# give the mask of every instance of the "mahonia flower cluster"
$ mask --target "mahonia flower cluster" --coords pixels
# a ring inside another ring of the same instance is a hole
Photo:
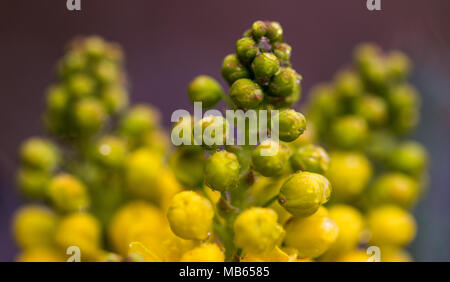
[[[330,168],[326,174],[334,189],[333,199],[330,203],[330,214],[339,227],[340,232],[336,244],[324,255],[323,260],[366,261],[368,256],[359,246],[376,246],[380,248],[382,261],[410,261],[410,256],[402,249],[413,240],[416,232],[416,223],[410,212],[426,187],[427,181],[427,153],[424,147],[408,137],[419,121],[420,97],[417,90],[407,82],[411,69],[411,63],[406,55],[398,51],[384,53],[377,45],[365,43],[356,48],[352,64],[337,73],[333,81],[329,83],[323,83],[312,89],[307,109],[313,139],[322,143],[330,152]]]

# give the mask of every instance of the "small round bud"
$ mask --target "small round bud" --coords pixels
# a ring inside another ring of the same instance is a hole
[[[417,124],[419,120],[419,113],[420,99],[417,90],[413,87],[407,84],[395,87],[389,92],[388,100],[389,104],[393,117],[393,126],[396,131],[400,133],[410,132]]]
[[[207,199],[191,191],[185,191],[174,195],[167,213],[167,217],[172,231],[178,236],[185,239],[196,240],[203,240],[207,238],[212,231],[212,227],[214,212],[212,205]]]
[[[342,97],[350,98],[354,98],[359,96],[363,94],[363,85],[358,75],[355,73],[345,70],[347,71],[343,71],[339,72],[335,80],[335,87],[338,94],[344,96]]]
[[[428,157],[426,149],[422,145],[418,143],[413,141],[409,141],[399,145],[391,152],[388,158],[388,165],[391,169],[403,172],[407,174],[415,176],[419,175],[423,172],[427,165],[428,161]]]
[[[224,191],[233,189],[237,187],[239,183],[239,177],[240,167],[239,162],[236,155],[232,153],[222,150],[211,155],[207,160],[205,166],[205,181],[208,186],[215,190]]]
[[[96,65],[94,70],[94,74],[97,79],[102,85],[106,85],[111,84],[117,82],[119,82],[120,78],[120,71],[118,65],[111,61],[107,60],[100,60]]]
[[[292,167],[295,171],[301,170],[302,171],[307,171],[322,174],[326,172],[329,167],[330,159],[326,151],[322,147],[312,144],[302,146],[294,150],[294,151],[290,158],[290,163]]]
[[[270,250],[280,243],[284,235],[284,231],[281,225],[277,223],[278,216],[274,210],[266,208],[253,207],[246,210],[237,217],[234,223],[234,232],[235,234],[234,241],[237,247],[242,248],[245,252],[258,254]]]
[[[324,207],[320,207],[320,209],[314,214],[307,217],[295,217],[288,221],[286,225],[286,236],[284,242],[287,247],[291,247],[297,250],[298,258],[315,258],[321,255],[336,241],[338,234],[338,227],[334,221],[328,216],[327,211]]]
[[[44,207],[32,205],[28,205],[23,207],[16,212],[13,219],[13,231],[15,240],[20,247],[24,249],[27,249],[40,246],[50,246],[53,244],[54,234],[57,224],[57,218],[52,211]]]
[[[28,168],[20,168],[18,172],[16,177],[18,186],[19,186],[21,191],[26,197],[34,199],[39,199],[43,198],[46,194],[47,183],[50,179],[50,173],[45,171]]]
[[[359,195],[366,187],[372,175],[372,167],[370,162],[363,154],[348,152],[332,152],[330,155],[330,166],[326,174],[332,185],[336,198],[344,200],[349,200]]]
[[[109,114],[112,114],[120,112],[126,108],[128,106],[129,100],[128,96],[128,92],[125,88],[120,86],[115,85],[107,88],[101,93],[101,99],[105,106]]]
[[[194,126],[194,139],[196,145],[201,145],[205,148],[210,149],[215,149],[225,144],[229,128],[229,125],[227,120],[221,116],[217,116],[209,115],[196,122]]]
[[[332,127],[332,131],[333,141],[339,146],[343,148],[351,148],[360,146],[366,139],[368,135],[368,129],[367,122],[359,116],[349,115],[340,118],[334,123]]]
[[[223,77],[228,83],[230,85],[231,85],[237,80],[242,78],[246,78],[250,77],[250,75],[247,69],[238,59],[235,54],[230,54],[225,57],[222,64],[221,73]]]
[[[225,259],[224,254],[217,244],[211,243],[206,243],[191,250],[185,253],[181,258],[180,262],[224,262]]]
[[[280,43],[278,42],[274,44],[273,51],[275,55],[280,61],[281,66],[286,67],[290,66],[290,60],[292,49],[292,47],[286,43]]]
[[[404,246],[411,242],[414,238],[416,233],[416,223],[412,215],[401,208],[390,205],[381,206],[370,211],[368,215],[367,222],[371,233],[371,237],[370,241],[372,244],[379,245]]]
[[[120,130],[123,135],[133,137],[139,137],[147,132],[156,128],[159,121],[159,113],[152,107],[147,105],[141,104],[132,107],[125,115],[120,122]]]
[[[216,80],[209,76],[201,75],[196,77],[193,81],[191,81],[188,87],[188,95],[192,102],[202,102],[202,106],[206,108],[212,107],[220,101],[224,94],[223,90],[219,83]]]
[[[274,76],[269,85],[269,91],[270,95],[281,97],[285,97],[291,95],[295,89],[300,83],[299,75],[294,70],[290,68],[285,68],[287,69],[283,69]]]
[[[410,208],[416,201],[419,194],[419,186],[417,182],[413,179],[407,176],[400,173],[390,173],[381,176],[377,179],[373,185],[370,190],[371,201],[376,205],[383,204],[395,204],[405,208]]]
[[[107,114],[104,106],[98,99],[94,98],[83,98],[75,104],[74,118],[77,125],[80,131],[90,133],[98,131],[104,124],[107,118]]]
[[[263,53],[256,56],[252,63],[252,69],[254,73],[256,79],[260,85],[266,86],[269,84],[271,77],[278,72],[280,66],[280,62],[274,54],[270,53]]]
[[[107,46],[106,42],[101,38],[97,36],[93,36],[86,38],[83,42],[83,48],[86,54],[91,57],[94,58],[99,58],[103,56],[104,56]]]
[[[385,102],[382,98],[375,96],[369,95],[365,95],[360,99],[356,101],[354,106],[356,114],[362,117],[366,120],[368,124],[373,125],[381,125],[385,123],[389,115],[387,106]]]
[[[289,156],[289,152],[287,148],[283,145],[275,141],[270,139],[266,139],[258,145],[252,153],[252,162],[255,170],[264,176],[268,177],[281,175],[285,170],[288,160]]]
[[[48,192],[47,192],[52,204],[59,210],[66,212],[74,212],[79,211],[85,209],[89,206],[90,201],[87,189],[85,185],[77,178],[69,174],[61,173],[51,179],[48,186]]]
[[[184,186],[188,188],[198,188],[203,186],[204,178],[204,169],[205,157],[202,151],[198,150],[184,150],[183,148],[176,150],[172,155],[170,159],[170,163],[171,167],[174,172],[176,179]]]
[[[251,27],[253,37],[256,39],[258,39],[266,35],[267,30],[267,26],[265,22],[261,21],[257,21],[252,24],[252,29]]]
[[[69,97],[67,90],[62,86],[58,85],[56,85],[49,88],[46,94],[46,102],[48,110],[51,113],[61,113],[67,108]]]
[[[286,181],[281,188],[278,199],[280,204],[288,211],[295,216],[308,216],[316,212],[320,206],[328,201],[331,193],[331,185],[325,177],[319,174],[307,172],[297,172]]]
[[[77,97],[85,97],[92,94],[95,88],[95,83],[92,79],[92,78],[84,74],[73,74],[75,75],[71,76],[69,81],[68,82],[68,89],[71,93],[72,94]]]
[[[270,40],[272,42],[282,41],[283,39],[283,30],[281,26],[278,22],[270,22],[267,26],[267,30],[266,35]]]
[[[278,132],[279,139],[286,142],[291,142],[298,138],[305,131],[306,127],[306,120],[304,116],[300,113],[294,110],[290,109],[288,110],[283,110],[278,113],[272,120],[271,128],[272,132]]]
[[[36,138],[31,138],[26,141],[21,145],[19,155],[20,153],[20,159],[23,164],[30,167],[48,172],[54,171],[59,164],[61,158],[60,153],[56,145],[49,141],[44,139],[35,137]]]
[[[387,75],[391,80],[396,81],[401,81],[407,78],[411,71],[412,67],[411,61],[409,59],[404,53],[397,51],[393,51],[388,54],[388,55],[386,59],[387,69]]]
[[[105,136],[99,140],[95,146],[94,156],[97,161],[103,165],[111,168],[115,168],[120,167],[124,164],[127,152],[127,148],[125,142],[118,138],[113,136]]]
[[[395,137],[391,132],[384,130],[379,130],[377,131],[373,131],[371,132],[367,141],[364,145],[364,151],[367,153],[369,157],[373,158],[378,161],[386,161],[389,156],[397,144],[396,143]]]
[[[256,83],[249,79],[243,78],[238,80],[233,83],[230,89],[230,96],[234,103],[238,106],[245,109],[254,108],[258,106],[262,101],[264,97],[264,94],[260,86]]]
[[[58,67],[59,71],[59,75],[63,78],[69,78],[69,76],[73,75],[73,74],[83,70],[83,69],[87,68],[88,60],[84,53],[79,50],[70,50],[64,57],[61,62],[60,62]]]
[[[239,59],[242,63],[246,65],[250,64],[258,53],[259,51],[257,46],[254,40],[248,37],[246,37],[239,39],[236,43],[235,50],[236,48],[236,53]]]
[[[342,112],[342,106],[338,98],[340,98],[335,90],[331,85],[325,84],[321,84],[316,86],[311,90],[310,95],[311,99],[310,106],[311,111],[325,118],[333,117],[337,115]]]

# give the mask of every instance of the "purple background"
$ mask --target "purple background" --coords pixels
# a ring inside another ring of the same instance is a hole
[[[14,187],[17,145],[28,136],[43,133],[39,117],[44,108],[43,91],[52,82],[55,62],[63,55],[63,45],[75,35],[98,34],[123,45],[127,56],[127,68],[132,86],[132,102],[150,102],[162,110],[165,125],[169,125],[170,114],[177,108],[192,108],[186,96],[186,85],[195,75],[205,73],[220,79],[220,67],[223,56],[234,51],[234,43],[253,21],[259,19],[277,20],[283,25],[287,42],[293,46],[293,65],[303,76],[304,94],[313,84],[330,79],[335,71],[349,60],[352,48],[361,41],[374,41],[386,48],[400,48],[413,57],[416,67],[414,82],[423,93],[423,120],[416,137],[429,148],[433,160],[431,172],[432,185],[426,197],[415,211],[420,225],[418,237],[410,249],[417,260],[450,260],[450,216],[449,165],[449,136],[450,108],[448,79],[450,67],[450,0],[382,0],[382,11],[369,12],[365,6],[366,0],[254,1],[218,1],[82,0],[82,11],[66,11],[65,0],[8,0],[0,4],[0,237],[0,261],[13,259],[16,251],[10,235],[10,218],[14,210],[21,202]]]

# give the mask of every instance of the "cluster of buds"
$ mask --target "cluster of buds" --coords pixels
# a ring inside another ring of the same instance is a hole
[[[322,143],[330,152],[330,167],[326,175],[332,184],[334,192],[331,210],[342,234],[337,237],[341,244],[325,255],[325,260],[367,260],[368,255],[357,249],[358,244],[376,246],[380,248],[382,260],[402,261],[411,259],[403,248],[413,240],[416,232],[416,223],[409,211],[417,201],[426,186],[427,168],[427,153],[424,147],[415,141],[409,140],[408,136],[416,126],[419,120],[420,97],[417,90],[407,82],[411,69],[411,63],[406,55],[398,51],[384,52],[375,44],[363,44],[355,49],[353,63],[348,67],[338,72],[332,82],[322,84],[312,89],[307,107],[310,128],[314,131],[315,139]]]

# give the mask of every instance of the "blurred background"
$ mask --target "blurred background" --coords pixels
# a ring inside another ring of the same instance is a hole
[[[415,67],[412,83],[422,92],[422,120],[415,137],[427,147],[432,159],[430,174],[431,186],[425,197],[414,211],[419,225],[418,237],[409,249],[417,261],[450,261],[450,186],[450,80],[450,0],[381,0],[382,11],[367,11],[365,0],[268,1],[264,0],[216,1],[82,0],[82,11],[67,11],[65,0],[11,0],[1,2],[0,18],[0,261],[9,261],[15,258],[16,252],[10,230],[10,220],[14,210],[22,203],[14,184],[18,144],[27,137],[44,133],[40,117],[44,108],[44,91],[54,79],[55,62],[63,55],[65,45],[73,36],[97,34],[123,45],[127,58],[127,70],[130,78],[132,102],[149,102],[162,111],[164,124],[170,127],[170,114],[178,108],[191,109],[186,93],[186,85],[196,74],[208,74],[218,79],[226,86],[220,75],[220,68],[223,58],[234,50],[234,43],[251,24],[258,19],[279,21],[284,29],[286,41],[293,46],[292,64],[303,77],[303,103],[307,98],[307,91],[318,82],[330,80],[333,74],[350,60],[351,52],[356,44],[366,41],[378,43],[385,49],[400,49],[412,57]]]

